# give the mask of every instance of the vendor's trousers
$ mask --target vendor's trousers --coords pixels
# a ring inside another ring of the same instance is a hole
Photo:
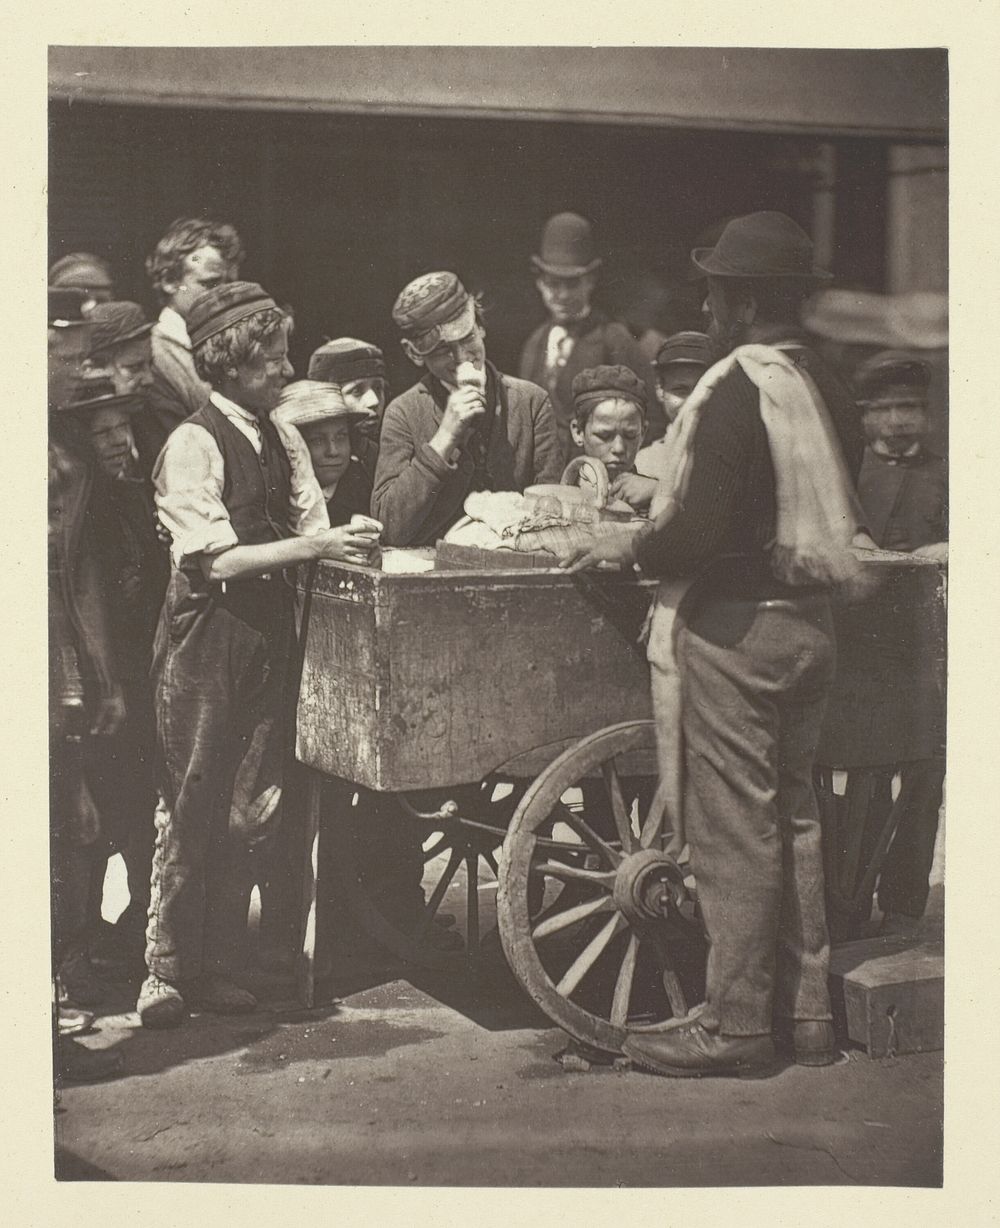
[[[678,659],[682,682],[686,777],[686,827],[699,902],[710,941],[703,1027],[735,1036],[770,1033],[774,1019],[830,1020],[827,982],[829,946],[825,915],[820,821],[812,783],[812,766],[836,659],[829,602],[823,595],[776,601],[706,601],[679,633]]]
[[[251,847],[273,834],[277,818],[284,762],[288,747],[286,682],[293,644],[292,594],[279,579],[230,583],[230,592],[189,593],[183,573],[174,572],[159,628],[154,659],[160,787],[145,958],[150,971],[173,983],[208,973],[233,975],[243,958],[249,897],[252,882]]]

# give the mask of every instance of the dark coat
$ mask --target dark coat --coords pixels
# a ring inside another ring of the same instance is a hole
[[[878,545],[887,549],[909,552],[923,546],[947,541],[947,465],[944,459],[926,450],[921,451],[916,457],[890,462],[869,447],[865,450],[858,487],[858,492],[870,534]]]
[[[523,347],[519,367],[520,377],[537,384],[549,391],[556,417],[563,464],[580,451],[573,443],[569,427],[573,414],[572,383],[575,376],[585,369],[601,365],[626,365],[647,384],[647,444],[664,435],[666,427],[665,414],[656,397],[653,371],[638,344],[623,323],[611,320],[600,311],[594,311],[579,326],[570,326],[568,331],[575,336],[575,342],[565,366],[559,369],[554,379],[546,367],[547,344],[552,322],[547,320],[529,336]]]
[[[474,489],[523,491],[530,484],[558,482],[562,472],[554,416],[549,398],[539,386],[500,373],[488,363],[487,396],[493,416],[485,449],[482,431],[474,431],[455,464],[449,465],[428,445],[442,421],[446,399],[444,388],[429,375],[388,405],[383,421],[372,501],[372,515],[384,524],[383,543],[390,546],[433,545],[462,515],[466,496]]]

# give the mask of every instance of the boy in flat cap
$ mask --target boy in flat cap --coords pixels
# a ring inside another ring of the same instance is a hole
[[[892,657],[894,677],[905,667],[897,686],[904,688],[909,730],[909,758],[899,766],[903,812],[881,870],[877,896],[884,934],[912,935],[925,910],[945,777],[945,705],[944,635],[936,570],[917,575],[923,600],[914,601],[912,587],[905,605],[892,597],[891,581],[880,598],[894,607],[887,616],[900,634],[885,649]],[[860,365],[853,378],[867,440],[859,481],[859,495],[871,535],[878,546],[948,563],[948,477],[946,461],[926,447],[931,427],[927,401],[932,369],[915,355],[896,350],[878,353]],[[892,806],[891,781],[885,780],[876,813],[883,814]]]
[[[150,393],[150,413],[146,416],[138,447],[150,470],[166,438],[177,425],[201,407],[210,390],[200,378],[194,366],[186,316],[197,295],[236,279],[245,253],[235,227],[204,218],[179,218],[173,222],[146,261],[147,275],[164,306],[152,331],[153,384]]]
[[[315,351],[310,359],[307,373],[308,379],[329,382],[339,385],[348,409],[364,411],[354,424],[353,433],[355,455],[367,474],[370,487],[374,479],[382,420],[387,401],[388,388],[384,356],[380,348],[370,343],[347,337],[326,342]]]
[[[195,297],[186,311],[197,374],[212,388],[199,409],[171,434],[153,471],[158,515],[172,536],[172,573],[157,633],[153,662],[161,775],[146,954],[148,970],[137,1005],[144,1026],[171,1026],[183,1021],[188,998],[213,1011],[238,1012],[254,1009],[256,999],[233,981],[241,961],[252,873],[251,851],[275,831],[289,741],[287,677],[293,642],[293,591],[284,574],[287,567],[325,557],[357,560],[368,556],[369,541],[355,543],[350,529],[329,530],[320,492],[293,492],[291,462],[269,417],[292,370],[287,358],[287,317],[258,284],[232,281]]]
[[[393,317],[401,332],[403,350],[416,366],[427,368],[423,379],[387,406],[383,422],[373,496],[373,515],[385,525],[385,542],[391,546],[432,545],[462,516],[465,497],[474,490],[519,491],[534,483],[559,481],[562,471],[554,416],[548,395],[539,386],[500,373],[487,359],[480,307],[453,272],[434,272],[419,277],[404,288],[393,307]]]
[[[539,252],[530,258],[536,275],[536,285],[549,318],[530,335],[524,345],[519,364],[520,377],[545,387],[553,404],[559,433],[560,455],[563,465],[580,450],[573,441],[570,426],[573,412],[572,381],[582,370],[602,365],[624,365],[638,374],[647,388],[647,439],[652,440],[663,434],[665,424],[654,394],[652,372],[640,347],[624,324],[610,318],[592,303],[602,261],[595,251],[590,221],[575,213],[565,212],[550,217],[543,228]]]
[[[153,382],[151,333],[153,325],[145,319],[144,313],[138,304],[126,301],[111,301],[95,305],[89,316],[93,324],[90,346],[85,365],[85,373],[90,376],[110,379],[119,395],[139,394],[145,397]]]

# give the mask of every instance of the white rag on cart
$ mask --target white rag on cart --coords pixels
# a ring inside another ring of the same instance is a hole
[[[666,525],[683,505],[692,466],[696,429],[701,409],[717,385],[738,365],[760,392],[760,408],[776,478],[776,534],[769,552],[775,578],[790,585],[822,583],[831,587],[856,583],[861,570],[850,544],[864,521],[825,405],[813,379],[778,346],[748,345],[739,347],[703,374],[663,438],[641,451],[635,464],[639,473],[655,478],[660,485],[650,513],[658,529]],[[660,798],[665,807],[665,824],[672,832],[666,851],[678,858],[684,844],[681,688],[676,656],[676,638],[683,624],[682,602],[695,577],[662,579],[651,610],[647,648],[657,733]]]

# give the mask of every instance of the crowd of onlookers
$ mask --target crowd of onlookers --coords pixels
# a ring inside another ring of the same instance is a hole
[[[288,361],[291,314],[255,282],[241,280],[244,249],[233,226],[194,217],[174,222],[145,264],[162,309],[152,322],[137,304],[116,299],[113,270],[97,256],[74,252],[49,269],[49,589],[51,810],[54,960],[60,1064],[64,1078],[111,1074],[116,1058],[72,1044],[109,993],[105,975],[141,978],[138,1008],[144,1026],[179,1024],[189,1004],[233,1013],[254,1009],[254,996],[240,984],[250,891],[261,889],[263,954],[286,963],[296,946],[294,855],[281,830],[282,792],[293,805],[294,594],[287,569],[321,558],[366,562],[383,546],[433,546],[460,518],[471,490],[515,491],[559,480],[568,461],[581,452],[605,463],[613,495],[646,513],[656,491],[639,454],[662,436],[718,353],[718,337],[693,330],[658,339],[651,360],[624,324],[605,315],[594,301],[601,265],[588,222],[572,213],[549,219],[532,263],[548,319],[526,338],[517,377],[490,362],[482,303],[453,272],[430,272],[407,284],[392,307],[393,321],[418,380],[390,399],[383,352],[373,343],[345,336],[321,344],[298,377]],[[914,354],[883,351],[852,374],[866,445],[857,484],[869,531],[879,546],[947,560],[946,467],[927,447],[929,368]],[[922,913],[943,780],[943,757],[908,764],[914,813],[882,878],[882,912],[903,919]],[[403,922],[422,908],[421,849],[400,826],[384,840],[398,855],[382,886]],[[125,863],[130,904],[112,926],[100,915],[108,858],[117,852]],[[445,948],[462,940],[438,926],[433,939]],[[375,795],[355,800],[378,817]]]

